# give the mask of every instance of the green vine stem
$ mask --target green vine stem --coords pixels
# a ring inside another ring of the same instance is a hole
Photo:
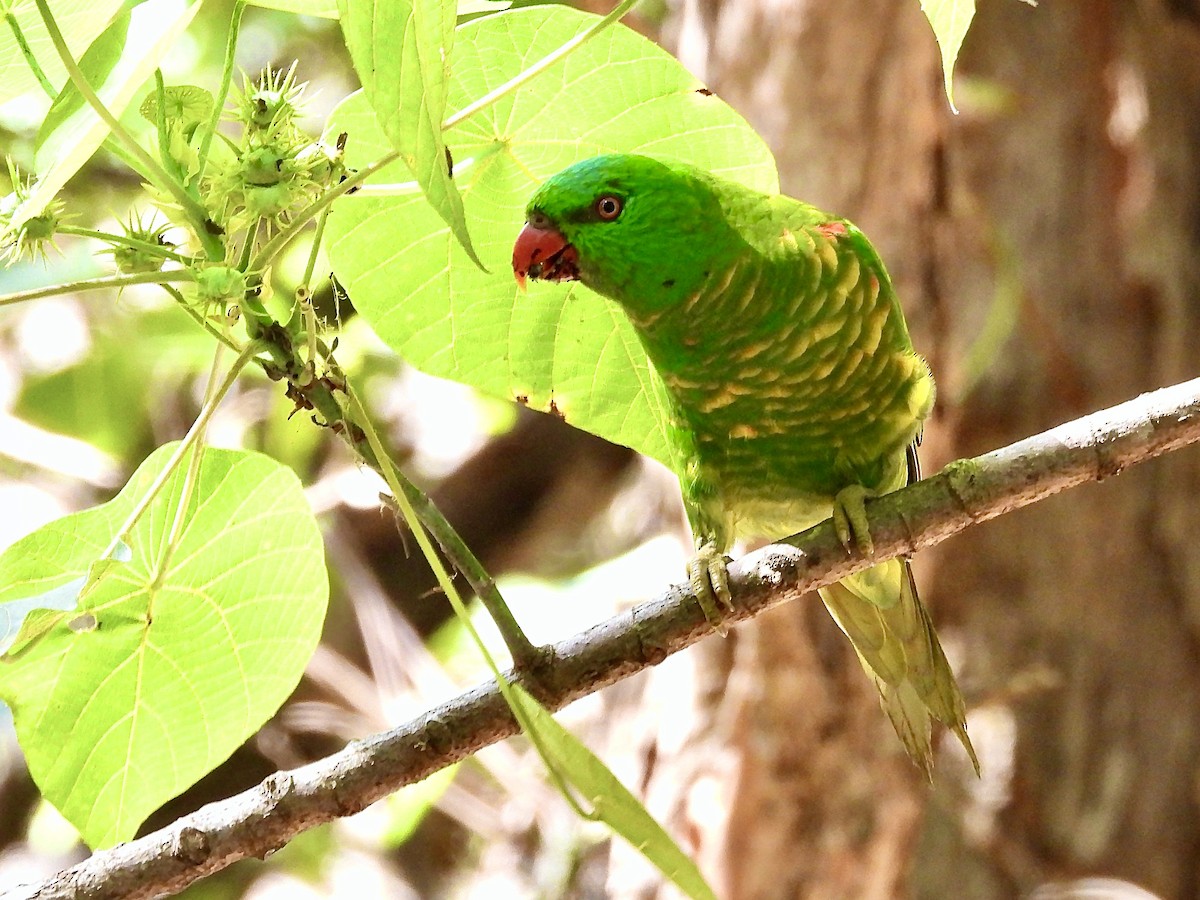
[[[166,89],[161,67],[156,67],[154,73],[156,105],[155,123],[160,160],[172,179],[183,182],[182,172],[179,164],[170,154],[169,150],[170,144],[167,129],[166,106]]]
[[[536,674],[548,657],[544,649],[534,646],[525,635],[484,568],[430,499],[404,476],[383,451],[372,446],[364,426],[355,419],[363,416],[349,416],[334,392],[343,390],[345,380],[329,349],[319,342],[319,350],[327,365],[325,377],[313,378],[308,374],[293,342],[293,334],[282,325],[276,323],[262,331],[260,338],[272,360],[261,360],[265,373],[272,379],[286,378],[289,383],[288,395],[303,407],[310,408],[330,427],[338,431],[365,463],[387,480],[387,469],[393,469],[393,478],[420,521],[443,550],[453,567],[462,574],[494,621],[518,668]]]
[[[310,291],[312,277],[314,272],[319,250],[328,216],[329,208],[322,210],[317,219],[314,235],[301,286],[306,293]]]
[[[240,27],[247,0],[236,0],[231,18],[219,90],[215,98],[212,116],[203,134],[198,152],[198,171],[192,182],[199,185],[204,176],[213,139],[217,133],[231,84]]]
[[[570,787],[567,779],[555,762],[522,702],[516,695],[517,688],[507,680],[487,648],[471,620],[469,613],[448,572],[435,551],[408,495],[411,484],[401,482],[398,469],[386,454],[381,441],[355,391],[348,383],[345,387],[351,414],[361,425],[365,440],[378,460],[383,461],[381,473],[393,495],[398,511],[412,533],[433,571],[438,583],[496,680],[497,686],[523,731],[534,746],[564,799],[582,818],[594,818],[596,814],[583,809]],[[531,696],[525,695],[528,700],[537,703]],[[518,628],[522,641],[526,637]]]
[[[207,442],[207,418],[202,426],[194,429],[196,433],[192,451],[180,490],[175,512],[164,549],[155,562],[151,580],[150,600],[152,604],[180,541],[189,506],[197,483]],[[223,345],[217,344],[214,353],[201,410],[215,410],[221,399],[217,394],[218,376]],[[234,380],[251,356],[247,355],[231,371]],[[232,380],[228,376],[224,384],[232,386]]]
[[[173,270],[111,275],[36,288],[0,296],[0,307],[52,296],[109,288],[114,288],[142,284],[164,284],[182,282],[193,282],[197,279],[195,272],[189,269]]]
[[[352,424],[362,430],[362,437],[350,435],[356,449],[385,480],[393,492],[399,510],[411,509],[416,519],[406,523],[424,549],[422,524],[434,538],[453,565],[465,578],[493,620],[518,669],[536,671],[545,654],[530,642],[485,569],[429,498],[405,477],[386,454],[366,415],[365,410],[347,385],[351,402]],[[431,556],[430,563],[433,567],[436,563]],[[446,584],[441,588],[449,594]]]
[[[315,365],[318,349],[317,318],[312,304],[311,283],[329,211],[327,207],[317,218],[314,235],[302,280],[295,293],[297,309],[304,321],[304,329],[307,335],[307,365]]]
[[[212,259],[222,259],[224,252],[217,237],[209,233],[205,226],[208,219],[207,211],[178,181],[171,177],[151,155],[136,141],[99,98],[71,53],[48,5],[48,0],[34,0],[52,42],[74,86],[110,129],[111,133],[134,157],[150,180],[170,193],[193,223],[195,233],[204,245],[206,254]]]

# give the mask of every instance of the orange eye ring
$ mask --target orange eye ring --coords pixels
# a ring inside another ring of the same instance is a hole
[[[623,203],[621,199],[613,195],[604,195],[597,199],[594,206],[597,215],[601,220],[608,221],[614,220],[621,214],[623,207]]]

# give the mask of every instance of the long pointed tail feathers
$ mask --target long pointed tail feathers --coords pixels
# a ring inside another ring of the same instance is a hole
[[[965,706],[953,674],[924,606],[918,596],[907,560],[891,560],[818,591],[828,610],[855,648],[864,669],[876,684],[883,708],[913,761],[932,778],[931,716],[946,725],[960,740],[979,775],[979,762],[966,731]]]

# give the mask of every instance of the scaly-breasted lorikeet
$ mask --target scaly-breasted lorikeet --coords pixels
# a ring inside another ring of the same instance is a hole
[[[915,353],[890,279],[872,245],[854,225],[794,199],[763,194],[690,166],[621,154],[595,157],[573,165],[546,181],[531,198],[512,259],[516,279],[577,280],[623,306],[673,401],[671,426],[683,496],[699,552],[689,569],[698,595],[728,602],[724,552],[739,538],[781,539],[833,515],[844,544],[872,552],[863,498],[898,489],[917,477],[914,443],[934,402],[934,383],[925,361]],[[965,729],[965,706],[929,617],[917,595],[907,559],[893,559],[820,590],[825,606],[851,641],[908,753],[929,774],[932,715],[956,733],[979,769]]]

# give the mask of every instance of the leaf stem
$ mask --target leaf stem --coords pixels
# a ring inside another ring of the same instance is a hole
[[[231,83],[241,22],[246,4],[246,0],[236,0],[231,17],[219,91],[214,100],[214,106],[211,119],[202,136],[201,144],[198,151],[198,170],[193,182],[198,184],[204,176],[213,139],[216,134],[228,95]]]
[[[368,444],[380,463],[379,469],[387,484],[396,505],[434,573],[440,587],[451,604],[457,616],[493,674],[499,690],[525,734],[534,746],[563,797],[576,812],[586,818],[590,817],[575,799],[566,779],[557,766],[512,684],[507,680],[487,648],[472,621],[469,613],[441,558],[437,555],[409,497],[401,482],[398,471],[383,447],[381,441],[356,393],[348,382],[346,386],[351,416],[362,429]],[[530,702],[537,703],[531,696],[525,695]]]
[[[296,291],[297,304],[304,321],[304,326],[307,337],[307,363],[314,365],[318,352],[317,321],[312,301],[311,281],[329,211],[327,207],[317,218],[313,240],[301,283]]]
[[[117,288],[140,284],[166,284],[176,282],[194,282],[196,278],[195,274],[190,268],[142,273],[109,275],[96,278],[46,286],[0,296],[0,307],[51,296],[108,288]]]
[[[638,0],[622,0],[612,11],[594,23],[588,28],[506,82],[466,106],[446,119],[442,126],[443,130],[448,130],[520,87],[547,69],[619,20],[635,6]]]
[[[56,100],[60,92],[54,87],[29,46],[19,22],[10,9],[4,14],[18,46],[29,68],[52,101]],[[110,135],[102,146],[141,176],[148,178],[128,150]]]
[[[160,158],[164,167],[173,178],[180,179],[181,174],[179,165],[170,155],[166,119],[166,101],[165,86],[161,68],[157,66],[154,73],[156,98],[156,107],[155,124]]]
[[[111,133],[138,162],[148,179],[171,194],[191,220],[201,241],[206,243],[206,253],[212,258],[216,250],[207,231],[203,225],[208,219],[207,211],[140,145],[105,105],[94,90],[71,53],[48,5],[48,0],[34,0],[47,31],[72,83],[89,104],[110,129]]]
[[[247,228],[237,268],[244,274],[253,271],[259,271],[255,268],[248,268],[253,253],[254,247],[265,227],[265,222],[264,218],[257,218],[252,227]]]
[[[316,223],[314,236],[301,285],[307,292],[311,292],[311,282],[329,211],[328,207],[321,211]]]
[[[376,467],[392,492],[395,504],[428,560],[441,588],[446,594],[495,674],[499,675],[499,670],[470,621],[464,605],[441,560],[433,550],[421,516],[417,514],[411,495],[418,490],[401,475],[387,453],[356,392],[347,383],[346,390],[350,403],[350,412],[354,422],[361,428],[376,462]],[[522,650],[513,650],[514,662],[520,663],[536,652],[505,605],[504,611],[519,636],[517,642],[524,645]],[[439,535],[440,544],[446,535]],[[500,625],[502,633],[506,632],[504,626]]]
[[[163,551],[154,564],[149,595],[151,607],[155,596],[174,554],[178,547],[189,505],[197,482],[206,444],[207,421],[196,429],[193,449],[179,494],[174,515]],[[223,346],[217,343],[206,387],[202,410],[214,408],[219,401],[215,397]]]

